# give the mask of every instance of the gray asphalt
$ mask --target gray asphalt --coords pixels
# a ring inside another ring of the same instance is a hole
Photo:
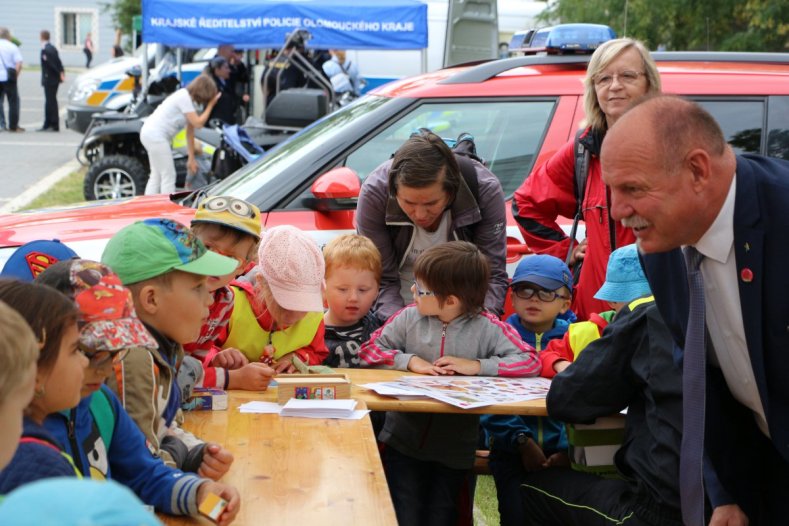
[[[59,109],[61,114],[60,125],[60,132],[35,132],[43,125],[44,103],[44,95],[43,88],[40,84],[40,69],[23,69],[18,82],[20,94],[20,126],[27,130],[23,133],[0,132],[0,207],[46,176],[74,158],[76,149],[83,136],[65,128],[65,113],[66,99],[69,87],[81,70],[69,68],[66,73],[66,82],[60,85],[58,92]],[[5,105],[6,123],[8,118],[7,105]]]

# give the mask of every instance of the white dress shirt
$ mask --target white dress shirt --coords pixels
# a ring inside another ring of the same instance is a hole
[[[705,257],[702,261],[701,268],[704,283],[706,310],[706,322],[714,349],[710,361],[721,368],[727,384],[733,396],[741,403],[753,411],[757,424],[762,432],[769,437],[769,432],[762,402],[758,390],[747,347],[739,294],[738,276],[735,258],[733,225],[736,185],[736,174],[735,174],[725,201],[715,221],[694,246]]]

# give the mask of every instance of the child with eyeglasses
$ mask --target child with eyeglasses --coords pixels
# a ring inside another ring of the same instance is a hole
[[[483,415],[481,419],[481,427],[485,437],[485,442],[490,451],[489,466],[496,485],[502,526],[523,524],[528,521],[520,505],[519,486],[522,474],[556,465],[569,465],[567,454],[567,438],[563,423],[547,417],[507,415]],[[572,275],[566,264],[554,256],[541,254],[526,257],[518,264],[510,286],[514,312],[507,320],[524,340],[541,353],[551,340],[563,338],[570,324],[566,319],[571,303]]]
[[[89,361],[84,373],[79,404],[69,410],[51,414],[45,419],[44,426],[64,447],[65,451],[73,457],[75,465],[84,477],[102,481],[112,479],[128,487],[145,503],[155,507],[159,511],[180,515],[196,515],[198,505],[209,492],[232,494],[235,490],[226,485],[169,467],[159,458],[152,455],[142,432],[125,410],[117,397],[103,382],[113,373],[113,367],[122,362],[132,348],[137,352],[157,349],[158,344],[136,315],[130,291],[121,284],[120,278],[105,265],[90,260],[72,259],[54,264],[36,278],[36,282],[58,290],[74,301],[78,310],[79,337],[77,345]]]
[[[190,229],[205,245],[208,249],[234,259],[239,263],[236,269],[228,275],[208,278],[207,285],[213,299],[208,318],[204,321],[198,339],[183,346],[185,353],[202,361],[203,377],[196,385],[206,387],[217,387],[221,389],[238,389],[262,391],[266,389],[274,373],[273,369],[264,363],[249,360],[241,351],[233,347],[223,349],[228,333],[228,327],[235,303],[234,281],[250,269],[257,258],[257,249],[262,229],[259,209],[251,203],[234,197],[214,196],[206,199],[199,205]],[[179,383],[185,383],[179,374]]]
[[[486,256],[471,242],[453,241],[428,248],[417,259],[414,266],[414,283],[412,287],[415,303],[398,311],[362,346],[360,357],[363,365],[404,370],[431,375],[473,375],[519,377],[536,376],[539,366],[534,349],[520,339],[514,329],[483,309],[490,269]],[[389,412],[379,438],[384,443],[383,462],[399,524],[456,524],[459,495],[474,462],[478,433],[479,417],[475,415],[435,414]]]

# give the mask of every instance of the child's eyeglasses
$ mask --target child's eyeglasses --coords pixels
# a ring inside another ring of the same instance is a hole
[[[415,280],[414,279],[413,283],[415,290],[415,294],[420,297],[435,296],[435,293],[431,291],[421,289],[419,283]]]
[[[86,358],[88,358],[91,367],[98,368],[110,364],[114,365],[120,363],[127,355],[130,349],[122,349],[118,351],[112,351],[100,350],[96,351],[83,346],[79,345],[80,350]]]
[[[517,296],[518,298],[526,300],[531,299],[536,293],[539,300],[545,302],[552,302],[558,298],[565,299],[569,298],[560,294],[555,291],[551,291],[542,289],[538,289],[527,287],[513,288],[513,294]]]

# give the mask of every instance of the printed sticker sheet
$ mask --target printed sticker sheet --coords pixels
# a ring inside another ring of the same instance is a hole
[[[405,376],[397,381],[366,384],[362,387],[374,390],[380,394],[392,396],[413,395],[423,395],[463,409],[482,407],[495,404],[519,402],[546,397],[550,386],[550,380],[543,378],[513,378],[466,376]]]

